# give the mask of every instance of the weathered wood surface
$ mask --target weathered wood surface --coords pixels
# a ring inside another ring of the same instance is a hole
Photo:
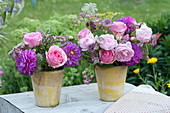
[[[92,84],[88,85],[80,85],[67,87],[63,87],[61,91],[61,93],[60,104],[57,106],[53,108],[47,108],[39,107],[35,105],[34,95],[33,92],[29,92],[13,94],[4,95],[0,95],[0,113],[103,113],[113,102],[109,102],[101,101],[99,98],[98,90],[96,82]],[[125,85],[125,89],[124,94],[125,94],[135,88],[135,86],[127,83]]]

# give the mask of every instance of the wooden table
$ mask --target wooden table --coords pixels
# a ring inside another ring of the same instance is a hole
[[[60,104],[57,106],[53,108],[47,108],[39,107],[35,105],[34,96],[33,92],[28,92],[12,94],[4,95],[0,95],[0,113],[103,113],[110,105],[114,103],[115,102],[109,102],[101,101],[99,98],[97,83],[92,83],[94,84],[86,85],[79,85],[67,87],[63,87],[61,91],[61,93]],[[131,84],[126,83],[125,85],[125,89],[124,94],[125,94],[135,88],[135,86]]]

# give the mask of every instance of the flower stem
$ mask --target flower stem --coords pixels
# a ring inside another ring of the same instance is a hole
[[[137,74],[144,84],[147,84],[143,78],[141,77],[139,73]]]
[[[155,83],[157,83],[157,80],[155,72],[154,63],[152,66],[153,72]]]

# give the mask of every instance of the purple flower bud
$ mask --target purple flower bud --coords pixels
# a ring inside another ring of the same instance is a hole
[[[73,22],[77,22],[80,18],[81,17],[75,17],[73,20]]]
[[[15,5],[16,4],[20,4],[20,0],[14,0]]]
[[[75,23],[74,26],[77,26],[78,24],[79,23]]]
[[[87,71],[83,71],[82,74],[82,75],[86,75],[87,73]]]
[[[83,18],[87,17],[86,16],[86,13],[84,12],[82,12],[78,15],[81,16]]]
[[[92,21],[90,21],[90,27],[92,32],[94,32],[96,29],[97,28],[94,22]]]
[[[112,25],[112,21],[109,19],[107,18],[102,20],[102,25],[105,26],[111,26]]]
[[[80,20],[80,22],[84,22],[84,20]]]
[[[44,34],[43,30],[40,29],[35,32],[41,32],[39,33]]]
[[[90,78],[93,79],[94,77],[94,75],[91,75]]]
[[[14,7],[12,12],[16,12],[18,10],[15,8]],[[10,13],[11,9],[10,7],[8,10],[8,13]]]
[[[86,25],[88,28],[89,26],[89,22],[87,20]]]

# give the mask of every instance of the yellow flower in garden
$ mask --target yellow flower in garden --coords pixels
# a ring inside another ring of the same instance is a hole
[[[147,62],[147,64],[152,63],[150,64],[154,64],[159,60],[157,58],[154,57],[150,58]]]
[[[135,69],[133,72],[136,74],[140,73],[139,72],[139,68]]]
[[[36,53],[36,49],[32,49],[35,51]]]
[[[170,80],[168,84],[167,84],[170,89]]]
[[[75,38],[73,36],[69,36],[68,39],[71,40]]]

